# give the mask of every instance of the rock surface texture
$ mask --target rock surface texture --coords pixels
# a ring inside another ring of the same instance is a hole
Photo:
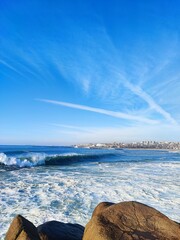
[[[55,221],[51,221],[41,225],[37,228],[40,236],[41,240],[82,240],[83,235],[84,231],[84,227],[78,224],[63,223],[61,222]]]
[[[17,215],[13,220],[6,235],[5,240],[40,240],[40,238],[38,234],[37,229],[32,223],[20,215]]]
[[[180,225],[177,223],[171,220],[164,215],[153,208],[147,206],[143,204],[136,202],[123,202],[118,204],[106,203],[101,203],[96,207],[94,211],[91,219],[87,225],[86,224],[83,240],[180,240]]]
[[[107,202],[98,204],[94,211],[91,219],[84,229],[84,227],[78,224],[65,223],[54,221],[47,222],[36,228],[32,223],[20,215],[16,216],[13,220],[6,235],[5,240],[83,240],[153,240],[180,240],[180,224],[171,220],[164,215],[153,208],[137,202],[124,202],[116,204]]]

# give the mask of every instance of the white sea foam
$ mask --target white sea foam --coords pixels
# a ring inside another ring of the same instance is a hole
[[[7,161],[7,157],[4,153],[0,153],[0,163],[1,163],[5,164]]]
[[[1,163],[8,166],[14,165],[20,167],[31,167],[39,165],[41,165],[45,164],[45,160],[46,154],[38,153],[28,153],[28,155],[24,155],[16,157],[12,156],[14,157],[7,156],[6,154],[2,153],[0,153],[0,163]]]
[[[57,154],[49,155],[53,157],[62,156],[78,156],[83,155],[83,154],[73,152],[71,153],[67,153]]]
[[[167,152],[171,153],[176,153],[180,154],[180,150],[171,150]]]
[[[123,163],[118,162],[116,163],[92,163],[90,166],[85,164],[77,166],[60,166],[44,168],[42,167],[32,169],[28,168],[15,171],[1,173],[1,182],[3,183],[0,187],[0,227],[1,231],[0,235],[0,239],[3,239],[4,235],[7,230],[11,220],[17,214],[21,214],[33,222],[36,226],[50,220],[55,220],[80,224],[85,225],[90,218],[94,208],[99,202],[104,201],[119,202],[121,201],[134,200],[142,202],[156,208],[174,220],[180,221],[180,164],[179,162],[145,162]]]

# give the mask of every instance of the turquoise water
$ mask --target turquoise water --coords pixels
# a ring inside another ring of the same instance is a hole
[[[36,226],[46,221],[53,220],[76,223],[84,225],[88,222],[95,206],[102,201],[120,202],[121,201],[134,200],[142,202],[156,208],[165,214],[173,220],[180,221],[180,153],[178,152],[147,150],[132,150],[124,149],[118,150],[110,149],[104,150],[96,149],[79,149],[71,147],[21,146],[0,146],[0,216],[1,220],[0,225],[0,239],[3,239],[5,234],[12,219],[16,214],[21,214],[33,222]]]

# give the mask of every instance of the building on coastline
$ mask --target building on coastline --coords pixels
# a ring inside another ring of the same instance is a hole
[[[124,142],[116,143],[118,142],[108,143],[96,143],[82,144],[74,145],[74,147],[79,148],[97,148],[95,149],[101,148],[99,149],[105,148],[109,148],[118,149],[125,148],[142,149],[163,149],[176,150],[180,150],[180,142],[172,142],[164,141],[159,142],[155,141],[141,141],[141,142],[123,143]]]

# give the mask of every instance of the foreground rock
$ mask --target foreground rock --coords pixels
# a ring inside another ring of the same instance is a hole
[[[62,223],[63,222],[51,221],[43,224],[36,228],[32,223],[20,215],[17,215],[13,220],[6,235],[5,240],[82,240],[84,229],[84,227],[78,224]]]
[[[107,240],[180,240],[180,224],[177,223],[171,220],[164,215],[153,208],[137,202],[123,202],[118,204],[110,203],[100,203],[94,210],[91,220],[86,226],[85,230],[81,225],[77,224],[64,223],[55,221],[45,223],[36,228],[32,223],[20,215],[14,218],[6,235],[5,240],[83,240]]]
[[[78,224],[62,223],[63,222],[51,221],[41,225],[37,228],[40,236],[41,240],[82,240],[84,229],[84,227]]]
[[[37,228],[29,221],[20,215],[17,215],[13,220],[6,235],[5,240],[40,240],[40,238],[38,234]]]
[[[180,225],[177,223],[171,220],[161,213],[154,209],[143,204],[136,202],[123,202],[118,204],[108,203],[100,203],[95,209],[92,216],[90,222],[86,225],[83,240],[180,240]]]

